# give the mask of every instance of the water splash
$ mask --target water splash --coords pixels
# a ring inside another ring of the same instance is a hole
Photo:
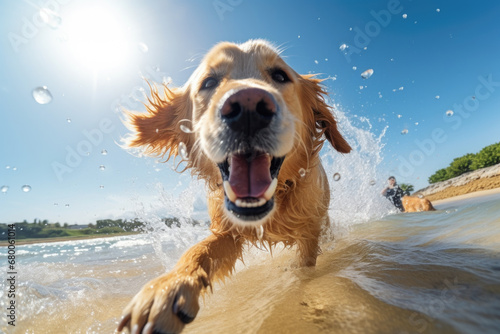
[[[343,135],[352,148],[350,154],[340,154],[328,145],[325,145],[321,152],[321,156],[324,167],[330,181],[331,197],[329,214],[336,234],[341,233],[352,225],[379,218],[387,214],[391,208],[387,200],[380,195],[380,190],[375,185],[377,180],[384,180],[388,177],[381,164],[383,159],[382,152],[384,145],[382,141],[388,127],[383,128],[380,133],[376,135],[369,120],[365,118],[359,118],[355,121],[361,121],[361,125],[353,124],[354,119],[347,117],[341,106],[336,105],[335,112],[335,117]],[[337,181],[334,181],[336,172],[343,177]]]
[[[185,143],[181,142],[180,141],[178,148],[179,153],[182,159],[184,160],[188,160],[188,151]]]

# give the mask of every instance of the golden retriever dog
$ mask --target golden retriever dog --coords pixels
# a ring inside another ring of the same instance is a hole
[[[321,80],[309,75],[298,75],[280,56],[280,52],[268,42],[261,40],[251,40],[242,44],[220,43],[210,50],[184,86],[180,88],[163,87],[162,93],[152,86],[146,113],[126,112],[127,122],[132,133],[127,146],[142,148],[145,154],[169,158],[188,153],[187,166],[193,175],[205,181],[207,188],[211,235],[185,252],[172,271],[147,283],[125,308],[118,330],[128,329],[133,333],[178,333],[195,318],[199,309],[199,296],[215,283],[232,273],[246,243],[263,245],[269,249],[279,243],[289,246],[296,245],[299,266],[315,266],[319,251],[318,240],[322,228],[329,225],[328,211],[330,200],[329,184],[319,156],[324,141],[328,140],[338,152],[347,153],[352,149],[339,132],[331,109],[325,101],[325,91],[320,85]]]
[[[405,210],[405,212],[412,212],[431,211],[435,211],[435,209],[432,204],[429,200],[425,198],[421,198],[413,196],[404,196],[402,200],[402,203]]]

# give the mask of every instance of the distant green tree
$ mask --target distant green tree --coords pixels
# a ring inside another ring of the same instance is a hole
[[[414,186],[410,184],[402,183],[398,185],[400,186],[400,187],[403,191],[404,195],[405,195],[409,196],[412,191],[414,191]]]
[[[58,222],[57,221],[54,225],[55,228],[61,228],[61,224]]]
[[[437,171],[432,175],[428,178],[429,183],[433,184],[434,183],[443,181],[447,179],[447,175],[446,168],[445,170],[444,168]]]
[[[446,170],[447,179],[453,178],[459,176],[472,170],[471,167],[475,157],[475,154],[467,154],[463,156],[458,158],[455,158],[450,165]]]
[[[475,158],[471,166],[471,170],[475,170],[495,165],[500,163],[500,143],[495,143],[497,144],[490,145],[484,148],[478,153],[477,153]]]
[[[68,223],[64,223],[63,227],[65,228],[65,229],[69,227],[69,224]]]

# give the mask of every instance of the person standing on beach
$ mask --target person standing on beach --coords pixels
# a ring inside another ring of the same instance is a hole
[[[396,180],[394,176],[390,176],[388,179],[388,186],[382,190],[381,194],[387,198],[394,206],[402,212],[406,211],[405,210],[402,203],[402,198],[404,194],[403,190],[397,184]]]

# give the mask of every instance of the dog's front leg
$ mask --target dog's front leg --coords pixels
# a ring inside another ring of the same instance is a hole
[[[241,257],[243,240],[241,239],[235,240],[232,235],[227,234],[219,235],[214,234],[189,249],[181,258],[174,269],[169,273],[156,278],[146,284],[142,289],[132,300],[124,310],[124,316],[118,327],[118,332],[127,327],[132,334],[147,333],[180,333],[186,324],[194,320],[199,309],[198,300],[201,292],[211,285],[213,280],[224,277],[232,272],[237,259]]]

